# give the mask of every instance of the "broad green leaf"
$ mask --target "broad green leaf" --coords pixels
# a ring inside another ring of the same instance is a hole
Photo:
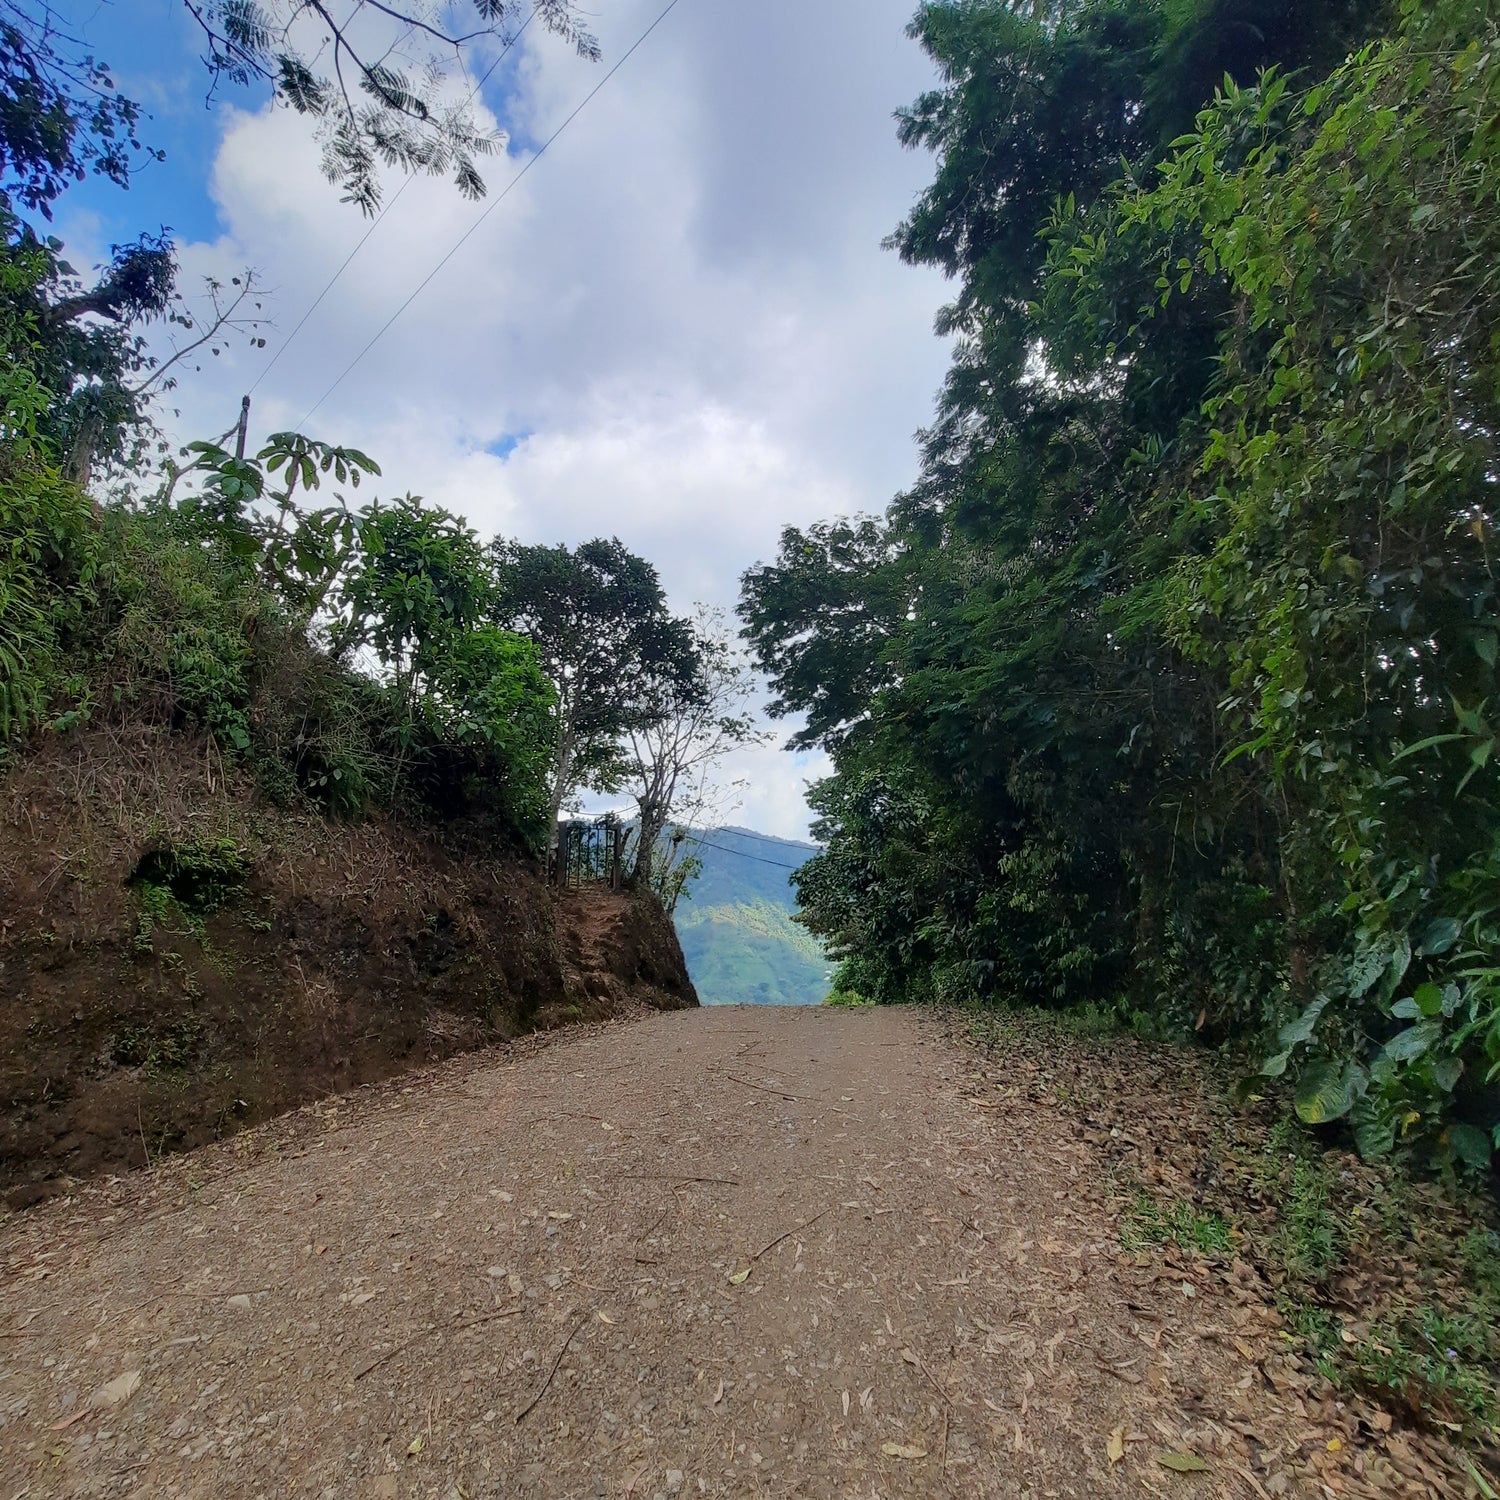
[[[1329,1002],[1328,997],[1320,997],[1313,1002],[1292,1022],[1282,1028],[1279,1034],[1279,1039],[1283,1046],[1289,1049],[1312,1038],[1317,1023]]]
[[[1387,1001],[1394,995],[1410,965],[1412,952],[1408,938],[1403,934],[1398,941],[1389,961],[1385,977],[1381,983],[1379,997],[1382,1002]]]
[[[1401,1032],[1386,1042],[1382,1051],[1384,1057],[1394,1062],[1409,1062],[1421,1056],[1435,1044],[1442,1034],[1442,1027],[1436,1021],[1423,1021]]]
[[[1418,951],[1425,956],[1438,956],[1447,952],[1456,944],[1461,932],[1461,925],[1457,920],[1450,917],[1433,919],[1423,931]]]
[[[1365,1160],[1381,1160],[1388,1156],[1395,1146],[1396,1118],[1367,1095],[1357,1100],[1350,1113],[1350,1126],[1359,1153]]]
[[[1327,1123],[1347,1115],[1368,1084],[1368,1076],[1357,1064],[1329,1060],[1311,1065],[1302,1072],[1295,1099],[1295,1109],[1300,1119],[1309,1124]]]
[[[1464,1064],[1461,1058],[1449,1056],[1438,1059],[1433,1066],[1433,1076],[1437,1086],[1445,1092],[1451,1093],[1463,1073]]]
[[[1442,990],[1434,983],[1428,982],[1418,987],[1412,998],[1423,1016],[1433,1017],[1439,1014],[1442,1008]]]
[[[1471,1125],[1460,1122],[1451,1125],[1448,1132],[1450,1147],[1456,1159],[1481,1172],[1489,1166],[1492,1154],[1490,1141],[1484,1132]]]

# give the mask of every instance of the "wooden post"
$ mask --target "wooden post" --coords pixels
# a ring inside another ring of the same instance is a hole
[[[242,399],[241,410],[237,426],[235,456],[239,460],[243,460],[246,444],[251,398],[247,393]]]

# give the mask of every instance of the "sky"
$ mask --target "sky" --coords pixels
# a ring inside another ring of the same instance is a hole
[[[930,176],[930,160],[899,148],[892,113],[934,83],[930,63],[903,32],[915,0],[683,0],[504,199],[499,194],[659,13],[665,0],[594,0],[603,61],[591,64],[533,26],[484,88],[483,104],[510,136],[507,152],[481,165],[491,194],[476,206],[441,179],[390,177],[384,218],[293,339],[287,339],[370,225],[321,175],[310,125],[254,91],[225,88],[209,100],[200,38],[182,0],[73,0],[64,10],[150,115],[141,135],[167,152],[124,192],[98,182],[78,187],[61,204],[56,228],[79,266],[103,259],[110,244],[165,225],[177,236],[184,292],[253,267],[266,292],[265,350],[241,343],[185,375],[164,417],[178,439],[221,434],[253,391],[251,442],[288,426],[371,453],[384,471],[374,494],[414,493],[465,516],[478,532],[551,544],[613,534],[657,566],[674,608],[733,607],[744,568],[772,557],[782,527],[883,507],[916,476],[915,432],[929,420],[950,351],[931,329],[948,289],[937,273],[907,267],[880,245]],[[746,785],[723,809],[724,820],[790,838],[806,834],[805,782],[825,770],[821,757],[782,752],[783,725],[769,745],[737,755],[725,775]],[[453,256],[350,370],[371,339],[449,252]]]

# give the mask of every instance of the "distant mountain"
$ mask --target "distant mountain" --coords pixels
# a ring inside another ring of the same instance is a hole
[[[704,867],[679,900],[674,918],[693,982],[704,1005],[733,1004],[816,1005],[826,999],[832,968],[814,937],[791,919],[796,904],[790,873],[818,851],[812,844],[770,838],[741,829],[729,828],[689,834],[693,851]]]

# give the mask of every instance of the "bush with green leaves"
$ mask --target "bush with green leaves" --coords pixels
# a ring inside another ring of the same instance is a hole
[[[55,709],[62,709],[68,683],[63,659],[67,642],[82,624],[98,566],[97,538],[88,497],[64,479],[40,429],[51,401],[30,360],[31,323],[5,313],[17,287],[28,286],[32,272],[17,260],[0,260],[0,755],[8,741],[29,731]]]

